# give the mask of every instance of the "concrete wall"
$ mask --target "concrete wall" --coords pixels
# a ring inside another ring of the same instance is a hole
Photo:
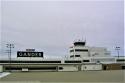
[[[74,51],[70,52],[70,56],[75,55],[81,55],[81,58],[93,56],[91,57],[109,57],[111,53],[110,54],[110,50],[109,52],[106,48],[102,47],[95,47],[81,46],[74,46],[68,50],[72,51],[71,50],[79,49],[84,50],[84,49],[88,49],[88,53],[87,51]]]
[[[102,70],[102,65],[100,64],[95,64],[89,65],[91,64],[87,65],[83,65],[81,66],[81,70]]]
[[[0,65],[0,72],[3,72],[3,67],[4,66]]]
[[[92,63],[95,63],[99,61],[101,63],[108,63],[106,64],[111,63],[116,63],[116,59],[113,57],[92,57],[91,60]]]
[[[63,65],[58,67],[58,71],[78,71],[78,65]],[[61,69],[60,70],[60,68],[61,68]]]

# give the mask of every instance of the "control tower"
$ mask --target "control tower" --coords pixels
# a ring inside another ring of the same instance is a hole
[[[109,52],[106,48],[102,47],[94,47],[86,46],[86,41],[83,41],[80,40],[76,41],[72,44],[74,45],[70,47],[69,50],[69,57],[71,58],[75,58],[73,59],[79,58],[92,57],[106,57],[110,56],[110,50]]]
[[[79,41],[81,40],[75,42],[74,41],[73,46],[71,46],[69,50],[70,52],[70,58],[81,58],[82,56],[86,56],[87,58],[88,54],[88,47],[86,45],[86,41]]]

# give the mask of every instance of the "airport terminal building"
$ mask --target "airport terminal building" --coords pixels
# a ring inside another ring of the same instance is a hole
[[[20,71],[24,72],[33,71],[79,71],[96,70],[118,70],[125,69],[125,57],[117,57],[111,56],[111,53],[106,48],[102,47],[92,47],[86,46],[86,42],[84,41],[78,41],[73,43],[73,47],[72,45],[69,49],[69,58],[65,59],[45,59],[44,56],[44,52],[38,52],[34,50],[36,49],[28,49],[25,51],[17,51],[17,58],[15,59],[4,59],[0,60],[0,72],[11,71]]]

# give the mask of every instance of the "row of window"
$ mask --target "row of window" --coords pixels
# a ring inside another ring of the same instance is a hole
[[[124,61],[125,61],[125,59],[117,59],[117,62]]]
[[[14,63],[61,63],[61,61],[0,61],[0,63],[11,63],[9,62]]]
[[[56,67],[32,67],[27,69],[31,70],[56,70],[58,68]]]
[[[83,62],[90,62],[90,60],[83,60]]]
[[[65,63],[81,63],[81,61],[65,61]]]
[[[61,61],[0,61],[0,63],[61,63]],[[79,60],[66,60],[65,63],[83,63]],[[83,62],[91,62],[88,60],[83,60]]]
[[[80,55],[75,55],[75,57],[80,57]],[[70,58],[74,57],[74,55],[71,55]]]
[[[75,42],[74,45],[77,46],[77,45],[80,46],[85,46],[86,42]]]
[[[76,49],[74,50],[70,50],[70,52],[78,51],[81,52],[88,52],[88,49]]]
[[[110,61],[108,62],[115,61],[115,59],[114,58],[110,58],[108,59],[92,59],[92,62],[98,62],[99,61],[103,62],[107,62]]]
[[[56,67],[29,67],[28,70],[56,70],[58,68]],[[17,68],[19,67],[5,67],[5,70],[22,70],[22,68],[21,67]]]

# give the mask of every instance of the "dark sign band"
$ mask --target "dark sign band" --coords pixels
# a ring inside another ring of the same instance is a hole
[[[18,51],[17,53],[17,57],[43,57],[43,52],[28,52],[22,51]]]

